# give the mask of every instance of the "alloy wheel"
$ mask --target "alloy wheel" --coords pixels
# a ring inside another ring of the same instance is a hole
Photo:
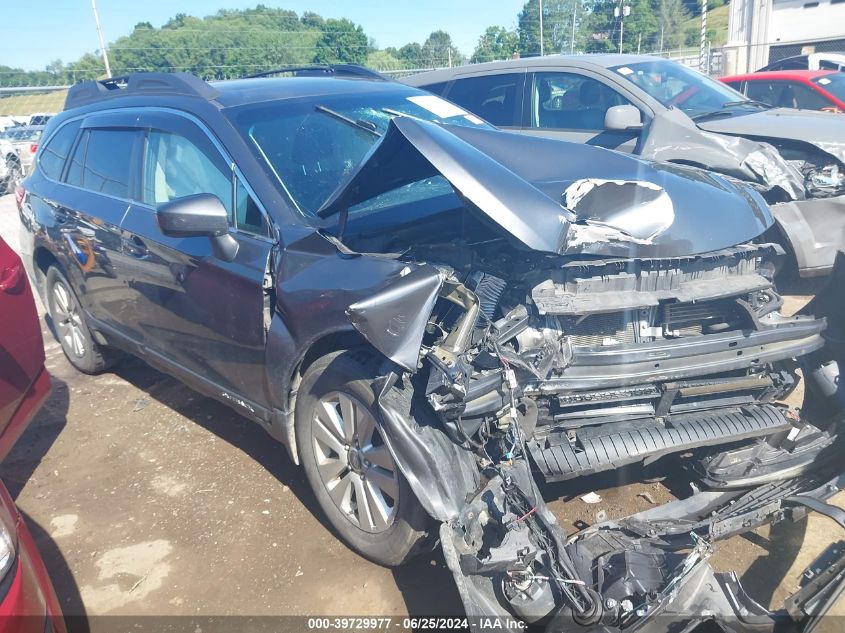
[[[56,282],[53,287],[54,322],[59,338],[65,350],[80,358],[86,354],[85,337],[82,327],[82,318],[76,304],[71,297],[69,289],[61,282]]]
[[[361,529],[371,533],[382,532],[390,527],[396,515],[399,483],[396,466],[369,409],[351,395],[332,391],[318,401],[312,423],[312,437],[317,467],[323,484],[333,502],[349,521]]]

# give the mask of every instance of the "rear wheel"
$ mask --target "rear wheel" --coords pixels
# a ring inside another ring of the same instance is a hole
[[[122,357],[122,353],[115,349],[100,345],[93,339],[82,309],[67,279],[54,265],[47,270],[46,281],[48,310],[52,321],[55,333],[65,355],[72,365],[84,373],[96,374],[106,370],[115,365]]]
[[[372,380],[375,376],[375,363],[359,353],[348,351],[328,355],[313,363],[304,374],[297,398],[295,423],[298,449],[305,472],[317,500],[332,526],[344,542],[370,560],[388,566],[399,565],[412,558],[424,541],[428,518],[396,465],[379,429]]]

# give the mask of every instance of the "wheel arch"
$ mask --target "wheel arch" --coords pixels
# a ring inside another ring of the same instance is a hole
[[[270,433],[285,445],[291,458],[295,464],[300,465],[294,422],[297,392],[303,375],[312,364],[324,356],[332,353],[366,346],[374,355],[381,356],[350,324],[349,326],[322,333],[300,349],[298,354],[292,354],[295,359],[288,368],[276,373],[276,378],[270,380],[276,383],[277,395],[280,399],[280,406]],[[271,356],[282,357],[275,354],[272,343],[268,351]]]
[[[56,266],[67,278],[67,271],[55,253],[44,244],[39,244],[34,248],[32,259],[33,264],[32,269],[35,282],[40,294],[46,305],[46,275],[50,266]]]

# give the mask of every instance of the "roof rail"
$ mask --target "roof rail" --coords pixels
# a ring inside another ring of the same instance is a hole
[[[64,107],[64,111],[100,101],[106,98],[151,94],[191,96],[211,100],[215,99],[219,94],[210,84],[189,73],[170,73],[144,72],[101,80],[83,81],[69,88]]]
[[[298,77],[321,76],[354,77],[385,81],[393,81],[388,77],[371,69],[355,64],[314,64],[310,65],[303,65],[283,67],[250,75],[245,78],[260,78],[283,74],[291,74]]]

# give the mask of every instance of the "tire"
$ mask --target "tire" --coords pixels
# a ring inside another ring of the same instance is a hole
[[[98,374],[116,365],[123,357],[122,352],[99,344],[93,339],[80,304],[67,279],[57,267],[52,266],[47,270],[46,279],[47,303],[55,334],[69,362],[78,370],[87,374]]]
[[[420,551],[425,541],[430,520],[397,467],[378,430],[375,397],[371,382],[376,374],[377,362],[362,351],[344,351],[327,355],[314,362],[305,372],[298,392],[295,415],[295,429],[300,460],[318,503],[340,539],[359,554],[376,563],[391,567],[403,564]],[[359,496],[366,501],[359,504]]]

